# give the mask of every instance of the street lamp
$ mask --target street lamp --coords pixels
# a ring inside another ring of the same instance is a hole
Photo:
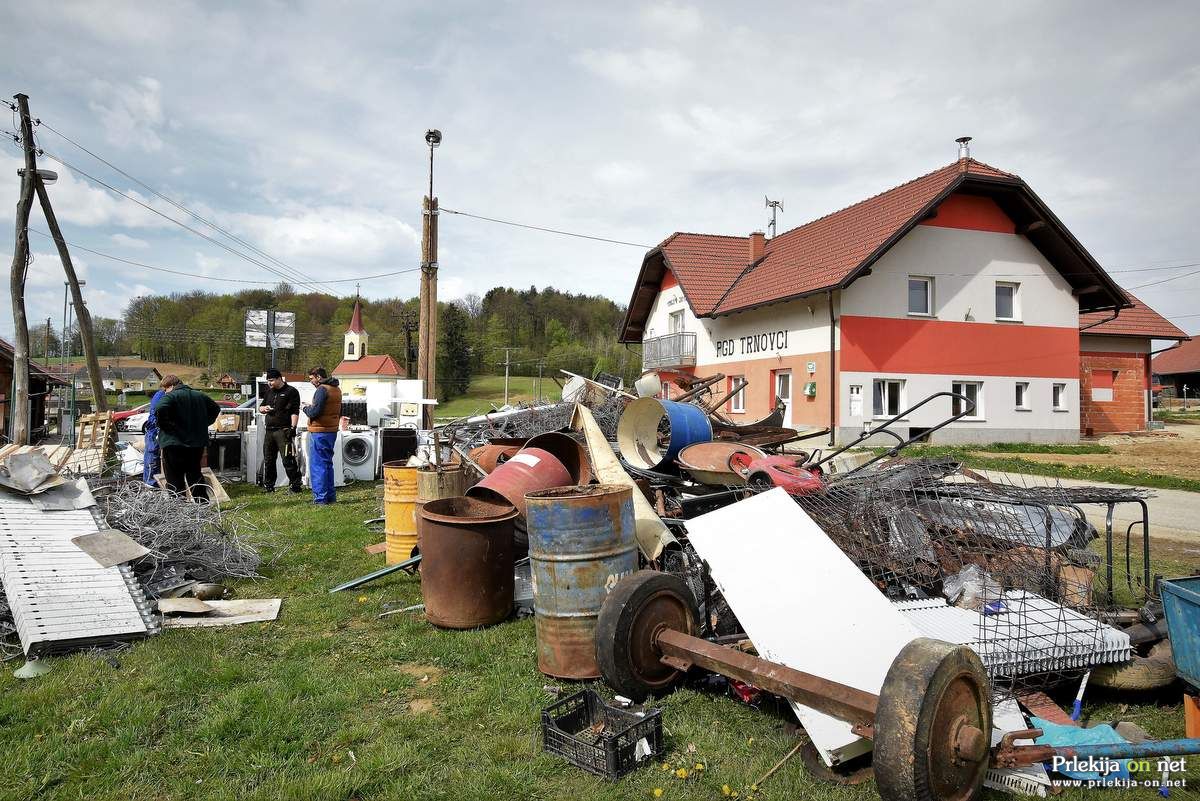
[[[60,349],[64,374],[66,373],[67,365],[67,360],[70,354],[70,348],[67,328],[70,326],[69,315],[68,294],[70,286],[70,282],[64,282],[64,304],[62,336],[63,340]],[[78,284],[81,288],[86,285],[86,281],[79,281]]]
[[[58,175],[55,171],[44,169],[37,169],[34,174],[42,180],[43,185],[52,185],[57,181]],[[26,172],[25,168],[17,168],[17,175],[23,178]]]

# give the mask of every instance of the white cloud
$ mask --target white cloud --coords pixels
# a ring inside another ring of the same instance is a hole
[[[692,72],[693,66],[689,59],[676,51],[647,47],[632,51],[601,49],[588,49],[579,54],[578,62],[593,73],[629,88],[643,89],[674,86],[679,84]]]
[[[161,150],[163,145],[157,130],[163,126],[165,118],[162,106],[161,85],[157,79],[143,76],[128,84],[115,84],[101,80],[93,80],[90,90],[94,98],[88,105],[100,118],[108,142],[124,149],[131,147],[151,152]]]
[[[665,35],[675,37],[687,37],[700,33],[704,24],[702,15],[695,7],[671,2],[649,4],[642,9],[641,15],[644,26],[656,35]]]
[[[143,239],[132,237],[122,233],[115,233],[109,237],[114,243],[122,247],[131,249],[144,250],[150,248],[150,243]]]

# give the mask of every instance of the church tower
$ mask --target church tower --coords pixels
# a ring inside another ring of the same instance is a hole
[[[361,305],[359,300],[356,296],[349,328],[344,336],[344,344],[343,361],[356,361],[367,355],[368,336],[363,327]]]

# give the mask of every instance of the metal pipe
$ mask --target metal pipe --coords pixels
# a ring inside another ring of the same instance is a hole
[[[827,445],[833,447],[836,442],[837,419],[836,410],[836,374],[835,364],[836,350],[835,320],[833,302],[833,294],[832,289],[827,292],[829,319],[830,340],[829,345],[829,416],[830,437]]]
[[[657,635],[655,642],[665,664],[681,669],[694,665],[730,678],[736,679],[839,718],[861,728],[873,727],[879,699],[877,695],[825,679],[730,648],[722,646],[670,629],[665,629]]]
[[[414,567],[421,562],[422,556],[418,555],[396,564],[385,567],[381,569],[344,583],[333,588],[329,592],[334,593],[358,587],[375,580],[399,571]]]

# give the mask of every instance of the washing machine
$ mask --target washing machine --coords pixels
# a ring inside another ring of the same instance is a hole
[[[261,467],[264,441],[260,436],[260,430],[265,437],[265,430],[255,426],[242,433],[242,460],[245,466],[245,481],[252,484],[256,484],[258,480],[258,472]],[[276,488],[286,488],[289,482],[286,471],[283,465],[282,456],[276,456]],[[303,460],[298,454],[298,462],[303,470]]]
[[[378,430],[366,428],[362,429],[339,432],[339,441],[338,448],[341,454],[344,472],[347,477],[356,481],[372,481],[376,479],[379,460],[379,447]]]
[[[333,472],[335,479],[335,487],[346,486],[346,469],[343,460],[343,445],[342,440],[347,432],[339,432],[333,451]],[[308,468],[311,434],[306,431],[301,434],[301,451],[300,456],[303,475],[303,482],[306,487],[311,487],[310,472]]]

